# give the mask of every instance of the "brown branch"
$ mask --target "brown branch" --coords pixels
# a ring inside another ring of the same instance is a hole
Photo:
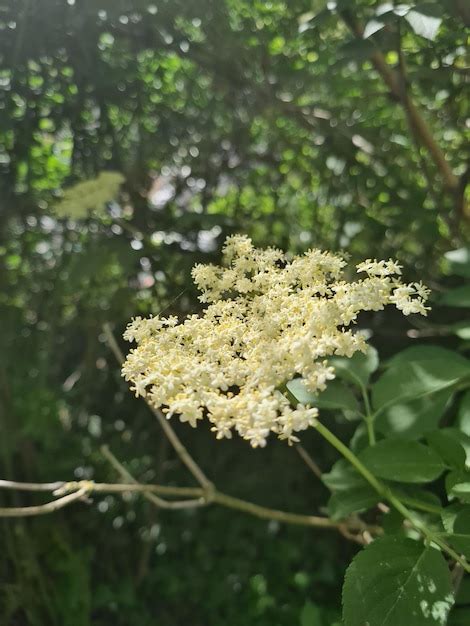
[[[320,468],[308,452],[299,444],[295,444],[295,448],[299,455],[315,475],[317,478],[322,479],[322,471]]]
[[[451,192],[456,193],[459,188],[459,179],[453,172],[445,156],[444,152],[436,141],[430,128],[423,116],[412,100],[409,94],[403,91],[399,74],[388,65],[382,52],[378,48],[370,54],[372,63],[395,99],[401,104],[404,109],[409,123],[415,131],[421,143],[428,151],[431,157],[442,176],[445,185]],[[362,40],[364,28],[349,11],[339,11],[340,16],[356,38]]]
[[[16,507],[0,508],[0,518],[13,517],[26,517],[42,515],[54,512],[84,497],[88,493],[88,489],[86,486],[76,491],[66,495],[58,499],[41,505],[26,507]]]
[[[196,505],[193,499],[193,506],[201,506],[210,504],[203,498],[205,493],[203,488],[176,487],[157,485],[147,485],[136,482],[121,484],[96,483],[92,481],[63,481],[56,483],[19,483],[11,481],[1,481],[0,488],[13,489],[36,492],[50,490],[58,484],[62,490],[74,490],[72,493],[52,502],[33,507],[0,509],[0,512],[8,511],[2,517],[13,517],[27,515],[36,515],[52,512],[88,494],[95,493],[116,493],[133,492],[145,495],[151,495],[156,493],[171,496],[192,496],[200,499],[201,503]],[[326,529],[337,529],[345,535],[344,530],[351,532],[363,533],[367,531],[374,536],[382,533],[382,529],[378,526],[368,525],[357,519],[338,522],[325,517],[293,513],[266,507],[237,498],[215,490],[212,502],[231,509],[238,510],[262,519],[267,519],[297,525]],[[113,458],[113,465],[117,468],[123,467],[108,450]],[[160,498],[152,501],[156,506],[160,506]],[[125,475],[135,480],[124,468]]]
[[[204,492],[200,490],[199,498],[187,500],[173,501],[171,502],[163,499],[153,493],[143,490],[143,496],[157,507],[167,509],[175,509],[192,508],[202,506],[206,504],[204,497]],[[116,458],[111,452],[107,446],[102,446],[101,451],[103,455],[123,478],[135,485],[139,483],[125,468]]]

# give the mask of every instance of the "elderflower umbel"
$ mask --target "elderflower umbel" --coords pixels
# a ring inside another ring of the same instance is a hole
[[[334,378],[334,369],[328,365],[328,357],[333,355],[352,356],[357,350],[365,350],[364,336],[348,329],[362,310],[378,311],[391,302],[406,315],[416,313],[426,314],[425,301],[429,292],[421,283],[403,284],[397,277],[402,271],[395,261],[364,261],[356,269],[367,276],[348,283],[343,278],[344,261],[340,256],[314,249],[289,261],[281,250],[255,248],[247,236],[236,235],[225,240],[223,266],[195,265],[192,276],[201,293],[200,300],[208,304],[202,315],[191,315],[180,323],[175,317],[163,318],[133,319],[123,337],[138,344],[131,350],[123,367],[123,373],[137,395],[145,396],[152,405],[163,410],[169,418],[174,415],[193,426],[206,417],[218,438],[231,437],[233,429],[254,447],[264,446],[270,431],[291,442],[297,440],[294,434],[316,423],[317,409],[299,404],[294,410],[282,390],[292,378],[302,375],[309,390],[315,393],[324,390],[328,381]]]

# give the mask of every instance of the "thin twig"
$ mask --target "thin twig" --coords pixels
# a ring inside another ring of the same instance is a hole
[[[206,504],[203,491],[198,498],[188,500],[172,501],[165,500],[154,494],[147,491],[143,491],[144,497],[158,507],[166,509],[178,509],[198,507]],[[115,457],[106,445],[101,446],[101,451],[103,455],[123,478],[136,485],[138,484],[138,482]]]
[[[122,365],[125,360],[124,354],[121,350],[111,329],[111,325],[107,322],[103,324],[103,329],[106,339],[107,344],[113,353],[118,363]]]
[[[296,444],[295,447],[296,450],[300,456],[315,475],[317,478],[322,479],[322,472],[320,468],[311,456],[305,449],[301,444]]]
[[[85,481],[92,486],[91,491],[101,493],[151,492],[161,495],[177,497],[197,497],[201,496],[203,490],[198,487],[188,487],[168,486],[152,484],[128,483],[99,483],[91,481]],[[23,483],[11,481],[0,480],[0,488],[6,489],[36,492],[44,492],[42,491],[64,493],[74,491],[84,486],[84,481],[63,481],[52,483]]]
[[[88,493],[88,489],[85,487],[75,492],[66,495],[58,499],[41,505],[26,507],[16,507],[0,508],[0,517],[26,517],[42,515],[54,512],[82,498]]]
[[[1,481],[0,486],[7,489],[20,489],[34,492],[46,490],[45,486],[54,487],[60,484],[60,489],[73,490],[73,493],[51,503],[37,507],[16,508],[2,509],[8,511],[9,515],[4,516],[13,517],[17,515],[14,511],[20,511],[19,516],[25,510],[32,511],[29,515],[37,514],[33,510],[47,506],[48,508],[42,512],[51,512],[74,501],[85,494],[98,493],[117,493],[132,492],[150,495],[157,493],[172,496],[192,496],[201,499],[201,506],[210,504],[206,501],[202,501],[205,492],[202,488],[176,487],[157,485],[146,485],[134,482],[120,484],[98,483],[91,481],[63,481],[55,483],[14,483],[10,481]],[[327,529],[343,530],[347,528],[352,532],[360,532],[369,531],[373,536],[383,533],[380,527],[366,524],[360,520],[354,518],[346,521],[338,522],[325,517],[293,513],[261,506],[254,503],[230,496],[216,490],[214,494],[213,502],[230,509],[241,511],[259,518],[297,525]],[[117,468],[122,466],[110,452],[113,457],[113,465]],[[151,500],[155,505],[159,506],[160,497],[157,501]],[[124,468],[128,480],[132,478]],[[49,508],[50,504],[54,504],[56,508]],[[71,495],[72,499],[66,500]]]
[[[62,481],[58,481],[50,483],[26,483],[14,481],[4,480],[0,480],[0,488],[7,489],[27,491],[40,491],[53,492],[63,487],[65,483]]]

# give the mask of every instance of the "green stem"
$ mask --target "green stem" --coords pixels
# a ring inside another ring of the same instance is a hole
[[[376,491],[382,496],[386,497],[386,487],[379,482],[371,472],[367,469],[353,452],[327,428],[322,423],[318,422],[315,427],[318,432],[335,448],[347,459]]]
[[[354,453],[326,427],[318,421],[316,425],[316,430],[353,465],[356,469],[377,492],[383,497],[419,532],[429,540],[437,545],[452,558],[457,562],[460,563],[465,570],[470,573],[470,565],[458,554],[429,529],[421,520],[416,520],[412,514],[396,496],[368,470]]]
[[[361,391],[364,403],[366,413],[364,417],[366,422],[369,442],[371,446],[375,445],[376,441],[375,433],[374,428],[374,416],[372,413],[368,395],[367,390],[362,384],[361,387]]]

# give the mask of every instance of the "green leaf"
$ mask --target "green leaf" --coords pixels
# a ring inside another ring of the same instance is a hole
[[[451,307],[470,307],[470,285],[465,286],[449,290],[440,298],[438,304]]]
[[[353,513],[367,510],[374,506],[380,501],[380,497],[375,490],[368,486],[351,488],[347,491],[334,492],[331,496],[328,503],[328,509],[330,517],[334,520],[341,520],[346,518]]]
[[[449,569],[443,556],[437,550],[410,539],[398,536],[387,536],[378,539],[371,543],[354,558],[346,573],[343,589],[343,615],[345,626],[402,626],[409,624],[413,626],[444,625],[454,600]]]
[[[442,429],[440,431],[444,433],[455,440],[464,449],[466,457],[465,464],[463,469],[470,468],[470,436],[455,427],[449,427],[451,428]]]
[[[327,386],[325,390],[317,395],[310,392],[307,388],[303,379],[297,378],[288,382],[286,386],[290,392],[300,403],[326,409],[339,409],[359,412],[359,405],[357,400],[351,390],[339,381],[331,381]]]
[[[441,514],[441,520],[444,527],[447,533],[452,533],[454,525],[455,520],[458,514],[464,507],[464,505],[454,503],[442,509]]]
[[[466,321],[458,322],[454,324],[450,325],[449,329],[456,335],[460,338],[466,340],[470,339],[470,322]]]
[[[464,554],[467,558],[470,557],[470,506],[459,507],[461,508],[456,513],[451,524],[448,525],[448,533],[444,536],[446,541],[459,552]]]
[[[469,362],[467,359],[456,352],[439,346],[429,345],[427,346],[413,346],[405,349],[397,353],[387,362],[386,366],[387,368],[400,366],[409,362],[415,361],[419,362],[423,361],[436,360],[444,362],[451,362],[457,365],[468,366]]]
[[[425,433],[430,430],[437,428],[440,420],[453,393],[452,389],[445,389],[436,393],[413,400],[405,402],[401,402],[387,407],[377,415],[375,422],[376,429],[381,433],[387,436],[398,436],[410,439],[418,439]]]
[[[419,511],[424,506],[428,507],[430,506],[440,511],[442,508],[442,503],[437,495],[424,489],[417,488],[413,483],[413,486],[407,485],[401,485],[398,487],[393,486],[393,493],[398,495],[399,499],[403,499],[404,503],[411,509]]]
[[[460,402],[457,415],[457,424],[459,429],[466,434],[470,436],[470,390],[467,390],[463,396]]]
[[[335,368],[337,377],[352,383],[361,387],[366,387],[369,381],[370,376],[377,369],[379,362],[378,354],[375,348],[368,346],[366,353],[356,352],[351,358],[341,357],[333,357],[329,359],[328,363]]]
[[[433,481],[447,468],[436,453],[428,447],[420,443],[399,439],[388,439],[379,442],[375,445],[365,449],[359,454],[359,458],[372,473],[382,478],[399,482],[422,483]]]
[[[466,604],[470,605],[470,578],[466,577],[461,582],[457,595],[456,600],[456,604]]]
[[[427,434],[426,439],[431,447],[441,458],[449,466],[459,469],[464,469],[465,467],[467,457],[465,449],[463,447],[457,439],[443,430],[437,430]]]
[[[367,39],[378,32],[384,28],[385,24],[384,22],[374,19],[372,19],[366,24],[362,35],[364,39]]]
[[[95,178],[80,182],[65,190],[62,199],[55,205],[55,211],[59,217],[67,217],[75,219],[84,219],[92,213],[97,217],[104,217],[106,204],[115,199],[124,180],[123,175],[117,172],[107,171],[103,171]]]
[[[349,443],[350,448],[356,455],[362,450],[369,446],[369,438],[366,425],[364,421],[359,424],[354,433]]]
[[[429,40],[434,40],[442,22],[442,18],[414,10],[410,10],[406,15],[404,19],[408,22],[415,33]]]
[[[395,359],[393,363],[372,387],[372,401],[375,411],[407,400],[422,397],[449,387],[453,386],[465,377],[470,377],[470,361],[450,351],[444,351],[447,356],[429,358],[424,360],[404,361]]]
[[[455,533],[468,534],[470,539],[470,506],[465,506],[467,507],[463,507],[461,511],[459,511],[454,522],[453,530]]]
[[[341,459],[334,464],[329,473],[322,474],[322,482],[332,491],[341,491],[361,487],[367,484],[364,479],[354,468],[349,462],[344,459]]]
[[[304,605],[301,612],[300,619],[300,626],[322,626],[323,622],[321,616],[320,609],[315,605],[308,600]]]
[[[339,52],[345,61],[362,61],[368,59],[375,50],[374,44],[369,40],[355,39],[348,42],[340,47]]]
[[[466,472],[461,470],[455,470],[446,475],[445,484],[449,500],[456,498],[456,497],[463,502],[470,503],[470,472]]]
[[[444,256],[449,263],[451,273],[453,273],[465,277],[470,277],[470,247],[465,247],[458,249],[447,252]]]

